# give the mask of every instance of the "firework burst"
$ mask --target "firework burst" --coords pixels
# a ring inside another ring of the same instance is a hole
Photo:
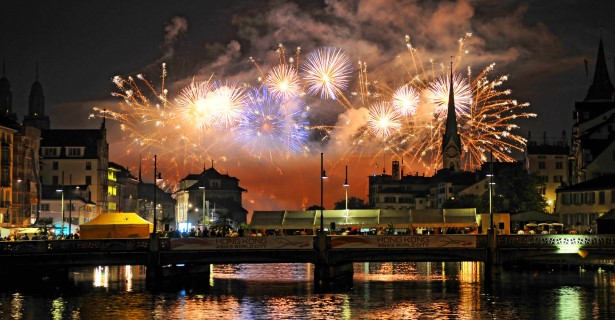
[[[259,158],[268,158],[272,163],[277,155],[287,158],[291,155],[307,150],[305,143],[307,139],[309,125],[307,121],[303,104],[299,99],[284,100],[270,94],[265,86],[262,90],[254,89],[248,96],[245,107],[245,111],[237,126],[237,139],[252,156]]]
[[[301,91],[301,84],[296,70],[293,66],[286,64],[279,64],[281,65],[274,66],[268,73],[264,83],[270,93],[277,98],[282,99],[291,99],[300,95]]]
[[[397,132],[397,131],[401,126],[401,118],[400,113],[395,110],[389,103],[383,102],[377,102],[369,109],[369,116],[367,124],[374,135],[384,139]]]
[[[346,89],[349,83],[352,71],[352,66],[348,57],[344,52],[339,49],[328,47],[320,48],[310,54],[303,66],[304,78],[308,87],[308,93],[318,95],[324,99],[331,99],[335,100],[338,95],[342,94],[342,91]]]

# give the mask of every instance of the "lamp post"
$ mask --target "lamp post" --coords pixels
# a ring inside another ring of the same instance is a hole
[[[64,210],[65,212],[64,205],[64,171],[62,171],[62,185],[57,188],[59,189],[56,189],[56,192],[61,192],[61,233],[63,236],[64,232]]]
[[[328,178],[327,177],[324,168],[323,164],[324,160],[324,155],[325,154],[321,153],[321,170],[320,193],[320,211],[321,209],[320,216],[320,233],[324,232],[324,212],[323,214],[324,208],[324,203],[323,205],[324,199],[324,190],[323,192],[324,186],[324,179]]]
[[[72,181],[72,174],[69,174],[69,208],[68,229],[69,232],[68,233],[70,236],[72,233],[72,227],[71,229],[72,221],[72,194],[73,190]]]
[[[346,220],[345,223],[348,223],[348,186],[349,188],[348,179],[348,166],[346,166],[345,169],[345,180],[343,185],[345,188],[345,207],[346,211],[345,216]]]
[[[154,177],[153,192],[154,190],[153,199],[153,233],[156,234],[157,232],[157,227],[156,206],[156,202],[157,184],[156,186],[157,178],[157,155],[154,155]]]
[[[201,186],[198,188],[202,190],[202,216],[203,226],[205,226],[206,224],[206,217],[209,218],[209,216],[206,211],[205,202],[205,186]],[[207,221],[207,225],[208,227],[209,225],[209,221]],[[208,218],[207,220],[209,220]]]
[[[489,204],[490,224],[490,228],[488,229],[494,229],[493,214],[492,202],[493,190],[493,184],[494,186],[493,177],[493,154],[491,150],[490,156],[491,160],[490,167],[490,173],[486,175],[489,177]]]

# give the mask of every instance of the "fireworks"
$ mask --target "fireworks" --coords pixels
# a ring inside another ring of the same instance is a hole
[[[429,84],[428,103],[430,103],[434,109],[434,114],[438,117],[446,117],[450,90],[450,76],[438,77]],[[466,80],[459,75],[455,74],[453,76],[453,87],[455,107],[457,115],[463,115],[467,113],[469,107],[472,102],[472,91]]]
[[[290,99],[300,95],[301,85],[297,72],[294,67],[286,64],[280,64],[271,69],[268,74],[265,81],[265,85],[271,94],[277,98],[282,99]]]
[[[396,90],[393,96],[392,103],[394,108],[403,116],[410,116],[414,115],[418,107],[419,101],[419,94],[417,90],[411,86],[405,85]]]
[[[400,118],[401,118],[399,113],[387,103],[383,102],[378,102],[372,106],[369,113],[368,126],[371,130],[375,136],[378,136],[382,138],[386,138],[390,136],[394,133],[401,127]]]
[[[302,102],[296,99],[284,100],[269,94],[267,88],[263,86],[262,91],[255,89],[249,94],[245,107],[245,111],[237,127],[238,134],[237,139],[250,154],[258,158],[266,157],[273,161],[276,154],[285,157],[303,151],[308,133],[308,123],[304,120],[305,116]]]
[[[329,47],[325,47],[316,50],[309,55],[303,67],[305,73],[304,78],[308,86],[308,92],[315,95],[319,95],[324,99],[331,99],[335,100],[337,96],[341,94],[347,87],[351,77],[352,69],[348,56],[342,51],[338,49]]]
[[[515,123],[516,119],[536,117],[534,113],[520,112],[521,109],[528,107],[529,103],[519,103],[515,100],[508,98],[510,90],[498,91],[499,87],[507,80],[506,76],[497,77],[493,80],[489,80],[489,72],[494,69],[494,63],[484,70],[469,83],[470,73],[469,67],[467,78],[456,72],[453,76],[453,88],[458,127],[462,145],[462,165],[465,170],[473,170],[479,168],[487,159],[485,154],[493,152],[493,157],[500,161],[514,161],[512,151],[523,151],[526,140],[513,132],[519,127]],[[411,83],[415,90],[426,92],[420,97],[425,97],[424,101],[419,100],[414,115],[404,114],[406,120],[397,137],[389,139],[388,147],[401,157],[409,158],[409,162],[422,166],[428,171],[439,169],[442,161],[441,146],[445,126],[449,92],[449,70],[443,67],[440,75],[435,72],[433,60],[430,69],[421,64],[417,49],[412,46],[407,36],[407,47],[410,54],[411,68],[407,68]],[[463,56],[468,53],[464,48],[465,41],[472,35],[467,33],[459,42],[459,48],[453,60],[457,66],[461,64]],[[408,85],[398,88],[393,97],[394,106],[400,91],[403,97]],[[421,112],[420,109],[433,110],[430,112]]]
[[[450,69],[430,60],[430,67],[423,66],[418,50],[406,38],[409,57],[402,61],[405,78],[392,81],[367,81],[367,63],[359,62],[358,93],[353,93],[350,99],[344,95],[351,81],[352,68],[348,55],[339,49],[328,47],[316,49],[300,64],[300,49],[295,50],[294,57],[286,58],[285,47],[281,43],[277,51],[279,59],[268,69],[260,66],[251,58],[259,73],[258,83],[248,84],[226,81],[193,81],[171,99],[164,85],[166,72],[163,67],[162,87],[158,91],[141,75],[125,78],[117,77],[113,80],[118,90],[112,94],[125,100],[118,112],[95,108],[100,116],[118,121],[130,140],[130,145],[149,152],[169,155],[164,158],[179,167],[213,158],[241,158],[247,154],[257,159],[266,159],[273,162],[299,155],[307,155],[313,144],[321,144],[325,141],[335,141],[340,148],[348,148],[340,152],[346,160],[355,155],[372,157],[371,161],[385,150],[413,165],[412,169],[433,172],[441,167],[441,146],[447,114]],[[462,163],[465,170],[477,169],[486,159],[485,154],[492,152],[495,159],[502,161],[513,161],[512,151],[522,151],[526,141],[515,133],[517,119],[537,116],[520,110],[529,105],[509,98],[510,90],[499,91],[507,76],[489,78],[494,65],[487,66],[478,76],[471,78],[469,68],[466,76],[454,69],[460,67],[467,52],[463,47],[470,34],[459,40],[459,49],[453,60],[453,85],[457,118],[462,145]],[[318,101],[316,107],[325,108],[330,100],[343,105],[346,113],[358,115],[352,124],[346,123],[338,127],[327,125],[309,126],[310,110],[303,100]],[[323,131],[326,137],[309,141],[312,131]],[[403,83],[398,88],[388,88],[387,83]],[[316,98],[310,98],[303,93],[304,89]]]

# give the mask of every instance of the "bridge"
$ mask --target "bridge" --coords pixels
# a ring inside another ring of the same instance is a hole
[[[67,270],[72,267],[107,265],[147,265],[148,281],[163,277],[171,266],[183,265],[208,270],[210,264],[263,263],[311,263],[315,265],[314,280],[318,284],[352,278],[352,262],[468,261],[484,262],[488,266],[516,263],[541,262],[549,261],[574,265],[586,265],[594,263],[612,267],[615,260],[615,235],[501,235],[490,238],[486,235],[410,235],[372,236],[368,235],[330,236],[322,234],[317,236],[292,236],[193,238],[108,239],[88,240],[45,240],[0,242],[0,274],[8,275],[25,271],[41,273],[51,270]]]

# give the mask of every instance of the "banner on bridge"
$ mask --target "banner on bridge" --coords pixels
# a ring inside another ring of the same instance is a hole
[[[411,248],[475,248],[477,245],[476,236],[468,235],[419,235],[417,236],[333,236],[331,240],[331,245],[332,249],[365,249],[394,248],[404,249]]]
[[[173,238],[169,241],[171,250],[247,250],[253,249],[288,250],[305,250],[312,249],[314,244],[313,236],[293,236],[291,237],[225,237],[203,238]]]

